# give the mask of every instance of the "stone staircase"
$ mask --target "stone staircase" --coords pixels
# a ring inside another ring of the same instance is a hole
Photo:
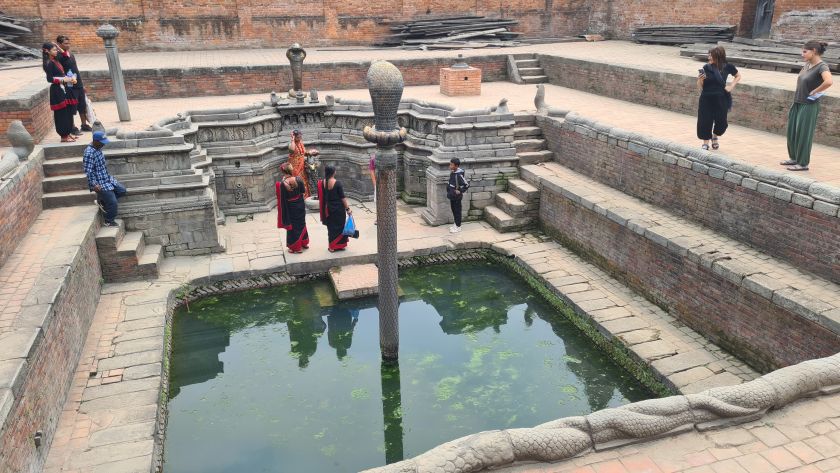
[[[119,282],[155,278],[159,275],[159,265],[163,256],[163,249],[161,245],[146,245],[142,232],[126,232],[124,223],[122,219],[117,219],[118,227],[101,227],[96,234],[96,244],[101,264],[102,274],[107,282]]]
[[[167,154],[175,149],[179,152],[186,152],[190,148],[173,146],[159,146],[155,147],[108,150],[106,154],[110,170],[129,190],[120,203],[153,199],[162,199],[184,196],[192,191],[202,193],[208,179],[195,171],[178,169],[159,171],[146,170],[137,165],[136,157],[158,164],[166,162]],[[43,168],[44,172],[42,204],[45,209],[85,205],[94,205],[95,194],[88,189],[87,180],[83,171],[83,161],[82,154],[85,147],[73,146],[60,149],[54,148],[45,154]],[[197,155],[196,159],[200,162],[206,160],[206,153]],[[130,172],[125,175],[119,171]]]
[[[544,137],[542,131],[537,125],[535,115],[528,113],[517,113],[513,115],[515,120],[514,131],[514,139],[513,144],[516,149],[520,166],[552,161],[554,156],[552,152],[547,149],[547,142]]]
[[[513,75],[514,82],[522,84],[532,84],[549,83],[548,78],[540,64],[537,54],[532,53],[530,54],[514,54],[511,59],[513,63],[511,66],[516,71]]]
[[[510,179],[507,191],[495,195],[494,204],[484,209],[486,219],[494,228],[501,232],[515,231],[524,229],[536,223],[539,206],[539,193],[538,189],[526,181],[519,179]],[[540,128],[536,124],[536,118],[533,114],[523,113],[515,113],[514,117],[515,121],[513,143],[516,149],[520,166],[542,163],[553,160],[553,153],[547,149],[547,143]]]

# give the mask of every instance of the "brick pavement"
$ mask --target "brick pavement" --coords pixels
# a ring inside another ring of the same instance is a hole
[[[530,45],[507,48],[500,50],[481,49],[446,51],[406,51],[399,49],[346,48],[339,51],[326,48],[309,48],[305,64],[366,61],[373,57],[380,59],[456,58],[460,53],[466,58],[495,54],[541,53],[577,59],[592,60],[648,70],[653,66],[656,70],[694,76],[698,67],[697,61],[679,56],[679,48],[655,45],[643,45],[622,41],[605,41],[592,43],[582,42]],[[120,53],[120,59],[123,70],[142,69],[156,69],[166,65],[177,65],[182,68],[240,66],[257,66],[273,63],[286,65],[288,61],[285,57],[285,49],[243,49],[237,50],[177,51]],[[40,66],[40,60],[20,61],[19,65],[31,65],[35,67],[10,70],[0,69],[0,96],[6,95],[43,76]],[[791,90],[795,90],[795,76],[789,73],[755,70],[749,70],[749,83]],[[107,63],[104,52],[97,54],[80,54],[77,58],[82,71],[107,70]]]
[[[663,439],[587,455],[559,463],[540,465],[523,465],[497,470],[506,473],[669,473],[675,472],[696,473],[767,473],[784,472],[807,473],[840,473],[840,393],[803,400],[768,414],[762,420],[714,431],[700,432],[695,431]]]

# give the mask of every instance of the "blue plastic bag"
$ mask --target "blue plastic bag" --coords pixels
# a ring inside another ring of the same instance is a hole
[[[352,215],[348,215],[346,221],[342,234],[348,236],[353,237],[356,232],[356,227],[354,219]]]

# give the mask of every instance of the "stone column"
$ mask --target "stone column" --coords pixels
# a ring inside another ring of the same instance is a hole
[[[377,199],[377,227],[379,290],[378,302],[380,329],[380,343],[383,360],[397,360],[399,340],[398,315],[398,306],[397,225],[396,205],[397,163],[397,154],[392,147],[406,139],[406,129],[397,127],[397,112],[404,86],[403,78],[399,70],[392,64],[386,61],[374,61],[367,74],[367,81],[375,117],[375,126],[365,127],[363,133],[367,140],[377,145],[376,165]]]
[[[118,112],[120,121],[130,121],[131,119],[128,105],[127,96],[121,67],[117,50],[116,42],[119,32],[115,27],[109,24],[104,24],[97,29],[96,34],[104,40],[105,50],[112,82],[112,86],[115,100],[117,104]]]

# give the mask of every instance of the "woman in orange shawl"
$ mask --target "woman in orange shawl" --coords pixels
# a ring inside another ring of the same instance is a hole
[[[292,133],[289,148],[289,155],[288,162],[292,168],[292,176],[299,177],[303,180],[305,191],[305,198],[311,195],[310,183],[305,171],[306,165],[306,156],[316,156],[320,153],[316,150],[307,151],[302,140],[302,134],[300,130],[295,129]]]

